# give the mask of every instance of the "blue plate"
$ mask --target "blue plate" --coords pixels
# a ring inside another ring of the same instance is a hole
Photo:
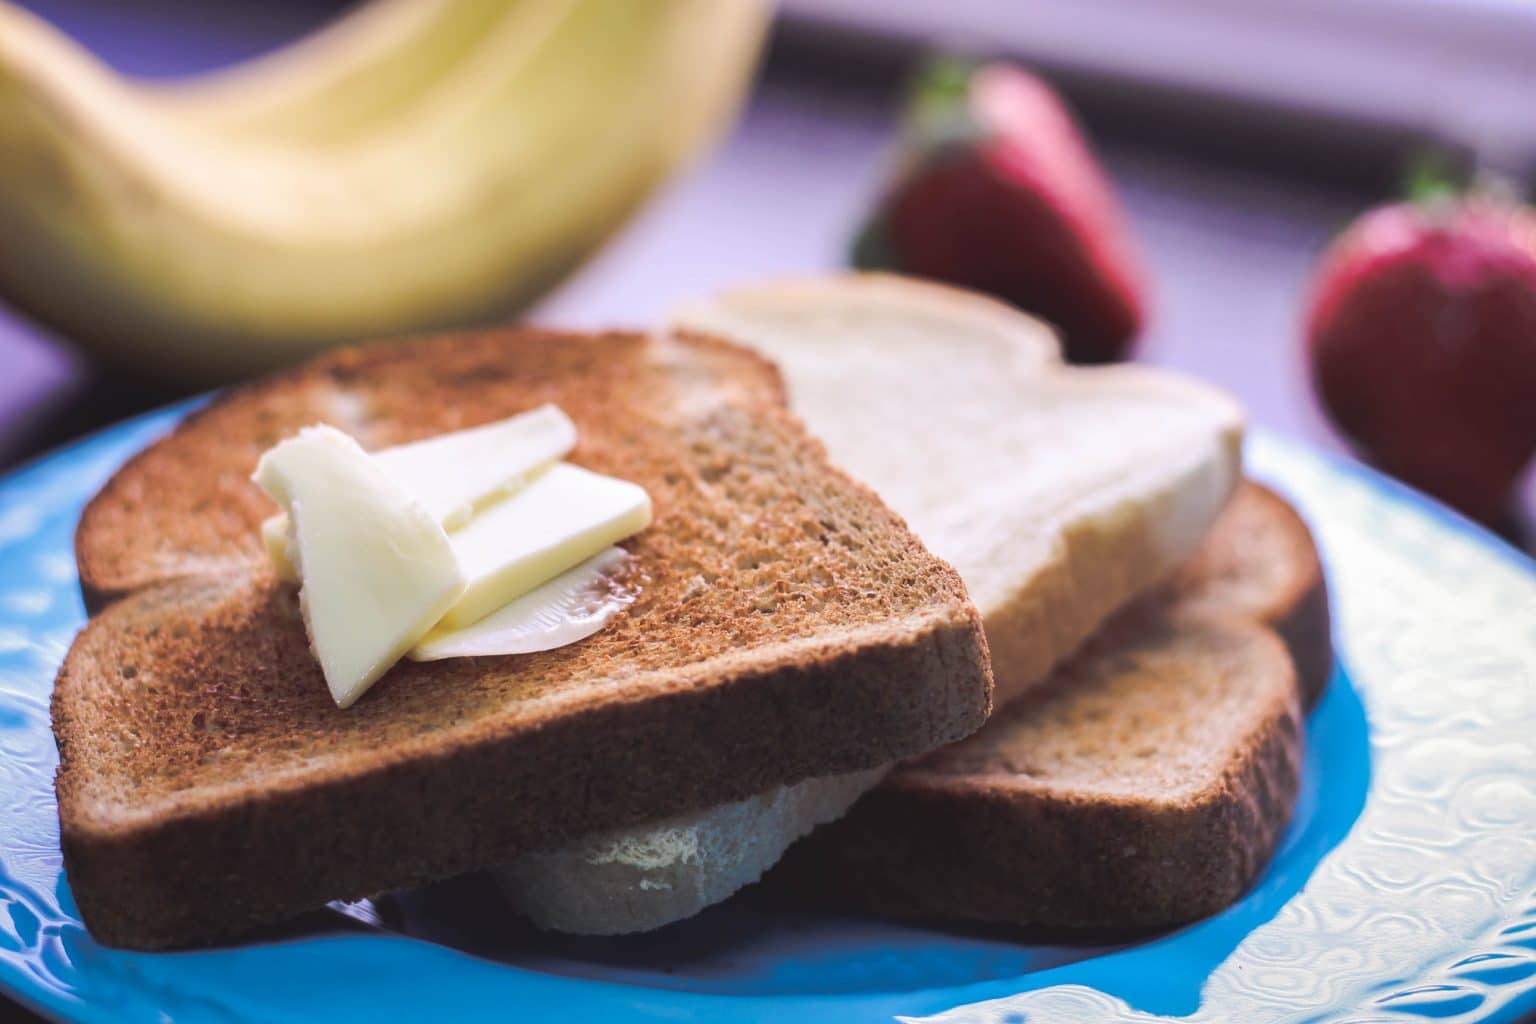
[[[505,1019],[836,1022],[934,1016],[942,1020],[1061,1022],[1184,1020],[1239,1021],[1512,1021],[1536,1006],[1536,578],[1529,560],[1463,521],[1378,476],[1263,437],[1250,444],[1250,466],[1294,498],[1315,526],[1331,573],[1343,666],[1310,721],[1306,782],[1294,824],[1272,865],[1249,895],[1218,917],[1137,943],[1108,946],[1030,945],[1002,932],[929,930],[777,909],[742,898],[654,935],[608,941],[542,937],[508,919],[472,880],[386,900],[334,907],[260,942],[198,953],[136,954],[99,947],[82,928],[61,869],[51,780],[55,758],[46,709],[53,675],[82,619],[70,541],[82,503],[126,457],[171,426],[180,410],[135,419],[0,480],[0,990],[50,1015],[79,1021],[252,1021],[501,1018]]]

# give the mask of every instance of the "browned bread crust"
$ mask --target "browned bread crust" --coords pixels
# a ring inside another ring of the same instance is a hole
[[[878,498],[828,465],[823,450],[783,408],[782,388],[770,364],[713,339],[503,331],[353,349],[226,395],[128,464],[87,508],[76,541],[83,585],[96,614],[66,657],[53,696],[62,845],[75,899],[92,934],[109,943],[150,949],[222,937],[323,904],[481,868],[579,835],[733,800],[809,776],[859,770],[930,749],[974,731],[988,711],[990,671],[978,619],[955,572],[928,554]],[[308,422],[332,421],[374,448],[510,415],[549,400],[567,410],[582,431],[574,461],[644,484],[654,498],[656,524],[629,544],[645,576],[639,601],[606,629],[581,644],[530,656],[399,664],[350,710],[335,709],[307,648],[294,592],[273,580],[255,531],[272,508],[246,478],[263,448]]]
[[[901,917],[998,922],[1046,929],[1132,931],[1180,924],[1218,911],[1240,896],[1273,853],[1291,813],[1299,785],[1302,727],[1298,674],[1275,627],[1290,629],[1288,641],[1304,660],[1329,655],[1326,595],[1310,535],[1290,507],[1271,491],[1249,483],[1180,576],[1105,627],[1037,693],[1004,707],[974,736],[901,767],[847,815],[791,849],[770,880],[797,895]]]

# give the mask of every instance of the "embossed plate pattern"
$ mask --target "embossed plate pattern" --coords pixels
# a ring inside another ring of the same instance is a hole
[[[508,921],[471,890],[353,907],[255,944],[189,953],[146,955],[103,949],[80,926],[60,867],[51,780],[55,755],[46,715],[52,676],[82,618],[69,543],[81,504],[118,464],[180,416],[175,409],[127,423],[0,480],[0,990],[54,1017],[91,1021],[365,1020],[466,1018],[850,1021],[904,1019],[1013,1022],[1192,1021],[1513,1021],[1536,1007],[1536,569],[1515,551],[1376,475],[1261,437],[1250,445],[1250,466],[1294,498],[1316,528],[1331,576],[1343,666],[1309,724],[1307,783],[1285,846],[1252,892],[1230,910],[1208,921],[1136,944],[1100,947],[1027,945],[1005,934],[945,932],[786,912],[738,900],[648,939],[595,941],[543,939]]]

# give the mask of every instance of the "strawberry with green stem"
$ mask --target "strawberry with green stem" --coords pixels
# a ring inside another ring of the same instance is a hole
[[[1060,330],[1066,357],[1075,362],[1098,363],[1124,358],[1141,326],[1145,307],[1141,275],[1125,224],[1104,175],[1060,99],[1042,80],[1008,65],[969,66],[940,61],[920,78],[906,129],[906,158],[878,211],[855,245],[854,263],[863,268],[896,270],[987,292],[1051,322]]]
[[[1414,200],[1380,206],[1360,216],[1333,245],[1317,272],[1305,329],[1313,380],[1324,407],[1364,455],[1389,472],[1486,524],[1499,524],[1508,513],[1516,485],[1536,451],[1536,212],[1486,188],[1462,192],[1433,179],[1420,187]]]

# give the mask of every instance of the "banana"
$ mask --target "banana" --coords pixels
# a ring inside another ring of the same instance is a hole
[[[343,143],[375,129],[404,103],[410,103],[439,81],[499,22],[519,20],[520,52],[525,55],[538,46],[545,31],[569,9],[571,3],[546,0],[374,0],[308,37],[270,55],[228,69],[145,89],[167,113],[211,130],[301,140],[320,145]],[[518,53],[507,53],[502,59],[518,60]]]
[[[0,4],[0,294],[80,342],[140,369],[196,383],[225,380],[290,362],[326,345],[363,337],[483,322],[521,309],[586,257],[676,168],[720,130],[744,90],[769,17],[763,0],[378,0],[314,37],[248,68],[168,87],[125,81],[38,20]]]

